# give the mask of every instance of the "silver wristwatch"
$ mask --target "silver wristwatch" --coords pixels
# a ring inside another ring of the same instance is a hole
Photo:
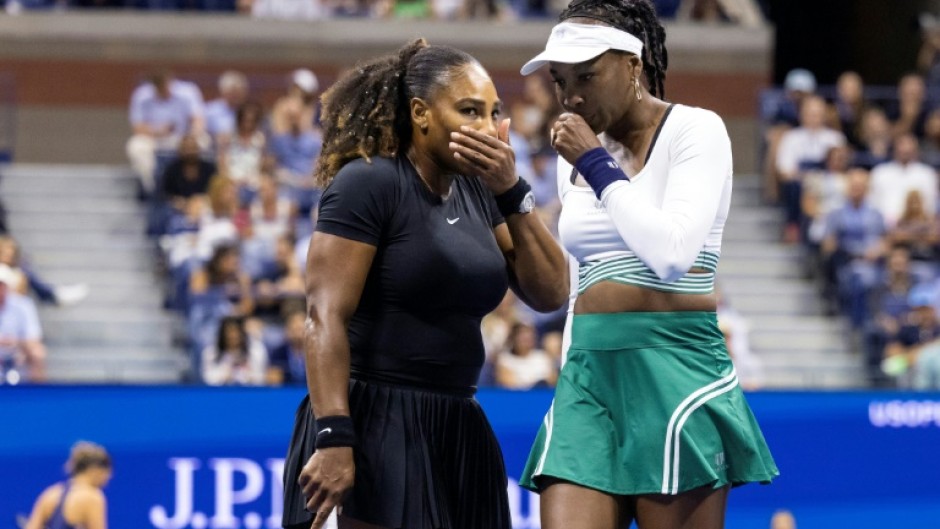
[[[534,210],[535,206],[535,200],[533,192],[530,189],[524,196],[520,203],[518,212],[524,214],[530,213]]]

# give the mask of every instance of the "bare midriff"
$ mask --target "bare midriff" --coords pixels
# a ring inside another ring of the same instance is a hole
[[[665,292],[637,286],[609,281],[603,281],[592,286],[577,297],[574,309],[575,314],[631,312],[658,312],[715,311],[717,307],[717,297],[714,293],[706,294],[688,294]],[[700,271],[693,268],[690,272],[695,273]]]

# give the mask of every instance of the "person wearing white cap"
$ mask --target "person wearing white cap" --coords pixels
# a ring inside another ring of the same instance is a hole
[[[529,456],[519,484],[541,494],[541,521],[543,529],[618,528],[635,521],[640,529],[689,527],[712,529],[723,527],[726,498],[730,487],[749,482],[769,482],[779,474],[757,423],[745,400],[716,317],[715,276],[732,189],[731,143],[721,118],[711,111],[663,101],[666,55],[664,31],[649,0],[574,0],[561,15],[543,51],[521,68],[524,75],[547,65],[564,111],[552,128],[551,143],[558,152],[558,190],[562,205],[558,233],[570,256],[571,296],[564,345],[565,360],[552,403]]]
[[[271,113],[271,129],[273,134],[287,134],[291,128],[291,120],[290,115],[294,107],[300,106],[302,110],[302,122],[304,132],[315,128],[316,107],[319,84],[318,78],[311,70],[304,68],[293,70],[288,79],[287,94],[276,101]]]
[[[19,381],[18,369],[24,362],[28,369],[28,378],[32,381],[42,381],[46,379],[45,366],[46,352],[42,340],[42,333],[36,307],[32,299],[14,291],[19,280],[18,274],[6,264],[0,264],[0,376],[0,384],[5,382],[14,383]]]

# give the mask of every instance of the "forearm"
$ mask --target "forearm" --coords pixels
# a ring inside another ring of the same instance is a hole
[[[337,319],[319,315],[315,312],[307,322],[305,345],[307,384],[313,412],[316,417],[323,417],[339,415],[349,415],[348,390],[350,371],[350,356],[346,325]]]
[[[515,279],[518,293],[523,300],[536,310],[548,312],[556,309],[564,303],[568,294],[568,278],[565,257],[559,245],[539,217],[534,213],[509,215],[506,220],[513,246],[510,262]]]

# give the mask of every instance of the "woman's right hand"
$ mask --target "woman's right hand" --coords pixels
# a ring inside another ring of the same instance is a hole
[[[567,161],[573,166],[581,155],[593,149],[602,146],[596,135],[587,123],[580,115],[566,111],[560,115],[550,131],[551,135],[550,141],[553,148]]]
[[[298,483],[301,487],[306,501],[306,510],[315,514],[311,529],[319,529],[323,527],[327,519],[334,508],[340,506],[345,495],[354,485],[355,467],[353,456],[353,449],[349,447],[332,447],[319,449],[312,455],[302,470],[298,479]]]

